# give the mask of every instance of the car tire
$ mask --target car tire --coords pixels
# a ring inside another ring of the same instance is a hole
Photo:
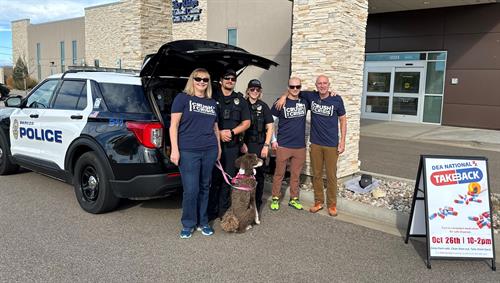
[[[19,165],[16,164],[12,162],[11,157],[10,148],[6,140],[3,136],[4,135],[0,135],[0,175],[7,175],[15,173],[19,170]]]
[[[77,160],[74,171],[74,176],[73,180],[76,197],[83,210],[90,213],[97,214],[106,212],[116,209],[120,199],[113,194],[109,181],[109,175],[103,163],[94,152],[86,152]]]

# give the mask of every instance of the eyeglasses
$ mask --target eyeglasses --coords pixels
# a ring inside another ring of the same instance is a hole
[[[295,89],[300,90],[301,89],[301,85],[289,85],[290,90],[291,89]]]
[[[206,83],[208,83],[210,79],[208,78],[195,77],[193,78],[196,82],[200,82],[202,81]]]
[[[249,91],[252,92],[261,92],[261,88],[254,87],[256,88],[249,88]]]
[[[222,78],[225,80],[229,80],[233,82],[236,82],[237,78],[236,80],[236,77],[226,77]]]

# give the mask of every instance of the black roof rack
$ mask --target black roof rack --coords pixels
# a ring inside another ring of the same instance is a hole
[[[70,73],[89,72],[111,72],[122,73],[133,74],[137,74],[141,71],[140,70],[132,69],[110,68],[103,67],[85,66],[68,66],[68,70],[64,72],[61,78],[62,79],[64,78],[66,74]]]

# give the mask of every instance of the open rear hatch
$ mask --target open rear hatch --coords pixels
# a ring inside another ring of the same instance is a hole
[[[160,47],[157,53],[148,55],[145,60],[140,75],[142,78],[149,77],[148,78],[169,76],[178,77],[188,77],[195,68],[204,68],[209,71],[213,79],[218,79],[222,74],[225,69],[233,69],[237,72],[250,65],[262,68],[267,70],[272,66],[277,66],[278,64],[271,60],[252,54],[241,48],[217,42],[197,40],[181,40],[167,43]]]
[[[213,83],[218,80],[226,69],[232,69],[240,74],[246,66],[256,66],[267,70],[272,66],[278,66],[276,62],[250,53],[243,49],[233,46],[217,42],[198,40],[181,40],[167,43],[160,47],[157,53],[146,56],[140,73],[145,91],[156,115],[164,127],[164,149],[165,157],[169,158],[170,152],[170,142],[168,133],[168,129],[170,125],[170,109],[174,96],[183,90],[187,79],[193,70],[197,68],[205,68],[211,75]]]

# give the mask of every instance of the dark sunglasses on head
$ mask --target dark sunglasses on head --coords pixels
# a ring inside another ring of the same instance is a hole
[[[195,77],[193,78],[196,82],[200,82],[202,81],[206,83],[208,83],[210,79],[208,78]]]
[[[237,79],[234,77],[225,77],[222,79],[227,80],[229,80],[233,82],[236,82]]]
[[[301,89],[301,85],[289,85],[289,88],[292,89],[296,89],[300,90]]]
[[[249,88],[249,91],[252,92],[261,92],[261,88],[256,87],[254,88]]]

